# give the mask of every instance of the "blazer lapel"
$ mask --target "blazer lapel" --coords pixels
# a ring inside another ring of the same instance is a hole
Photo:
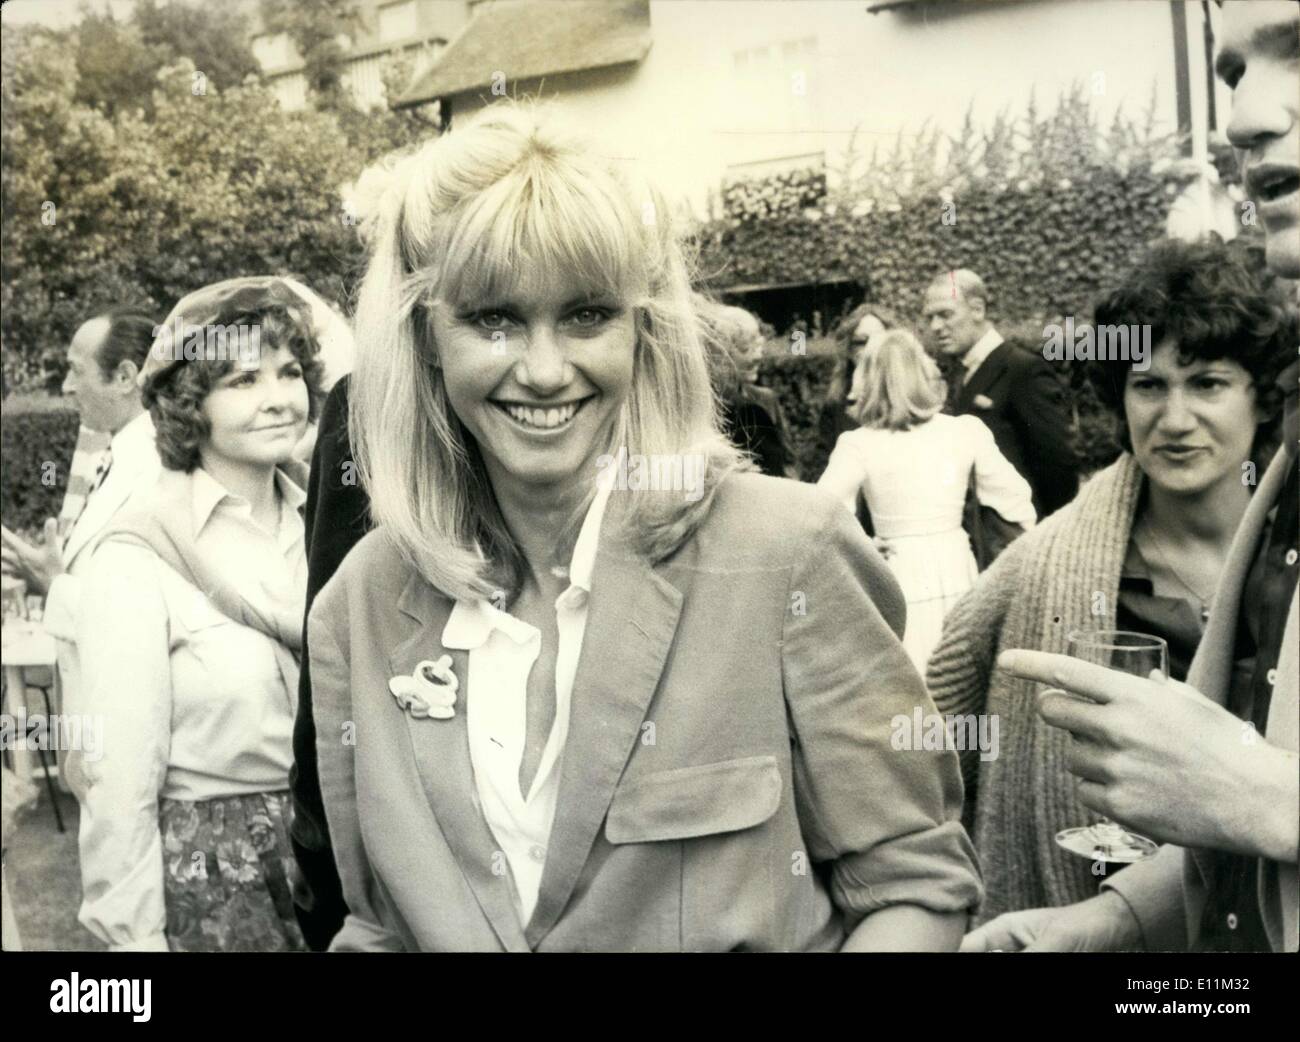
[[[146,414],[143,418],[147,426],[119,439],[113,450],[113,462],[100,487],[89,496],[79,518],[74,523],[63,551],[65,567],[70,569],[78,553],[97,542],[98,537],[137,491],[142,491],[157,479],[162,469],[154,444],[153,428]]]
[[[570,725],[561,768],[556,814],[536,906],[526,932],[529,948],[534,948],[558,920],[573,893],[638,735],[663,670],[676,631],[684,595],[643,560],[622,547],[601,548],[593,572],[588,619],[572,694]]]
[[[105,477],[103,484],[90,495],[81,514],[74,523],[64,550],[65,567],[70,567],[77,555],[103,531],[131,494],[137,475],[128,473],[125,467],[118,469],[116,462]]]
[[[466,704],[470,696],[468,652],[442,648],[441,637],[451,604],[417,574],[411,577],[398,600],[398,608],[414,622],[410,633],[396,645],[388,661],[394,675],[410,675],[420,661],[451,654],[455,675],[460,680],[455,713],[450,719],[417,718],[404,713],[423,790],[436,820],[480,906],[504,948],[511,951],[529,950],[511,895],[507,875],[492,873],[497,844],[477,805],[468,741]]]
[[[1235,637],[1244,587],[1259,549],[1259,544],[1268,515],[1278,499],[1285,480],[1288,460],[1283,446],[1266,470],[1237,529],[1214,596],[1213,609],[1188,675],[1188,683],[1220,706],[1226,703],[1235,653]]]
[[[956,411],[960,414],[974,412],[973,403],[976,396],[988,390],[1002,374],[1007,367],[1006,354],[1012,347],[1005,341],[996,347],[978,368],[962,388],[957,400]]]
[[[1259,549],[1259,544],[1268,515],[1280,496],[1287,472],[1288,459],[1285,445],[1278,452],[1262,477],[1235,535],[1216,591],[1211,615],[1189,671],[1187,682],[1203,695],[1221,706],[1227,701],[1235,656],[1235,637],[1245,584]],[[1210,878],[1209,852],[1196,848],[1189,848],[1191,858],[1204,881]],[[1270,741],[1276,736],[1268,734]]]

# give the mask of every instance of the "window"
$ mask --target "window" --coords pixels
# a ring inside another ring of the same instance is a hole
[[[379,8],[379,34],[381,41],[385,42],[408,38],[417,35],[418,29],[417,11],[415,0],[404,0],[404,2],[388,4]]]
[[[774,42],[732,52],[734,75],[732,82],[736,127],[752,131],[801,131],[812,129],[818,122],[817,102],[820,73],[817,37],[809,36]]]

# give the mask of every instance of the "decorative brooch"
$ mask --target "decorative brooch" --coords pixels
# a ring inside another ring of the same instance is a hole
[[[417,719],[427,718],[448,719],[454,716],[454,708],[459,682],[451,667],[452,659],[450,655],[444,655],[436,661],[424,660],[417,664],[410,676],[397,676],[390,679],[389,688],[399,705]]]

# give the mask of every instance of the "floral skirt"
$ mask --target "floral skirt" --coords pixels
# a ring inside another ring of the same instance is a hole
[[[289,838],[290,801],[288,791],[261,793],[194,802],[168,799],[160,800],[160,828],[163,842],[166,933],[171,951],[297,951],[306,949],[294,911],[292,888],[294,861]]]

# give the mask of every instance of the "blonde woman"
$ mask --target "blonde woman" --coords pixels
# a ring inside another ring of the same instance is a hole
[[[556,128],[545,110],[499,104],[357,186],[370,257],[359,300],[360,353],[350,394],[350,432],[377,528],[358,543],[314,602],[308,626],[321,793],[349,913],[333,950],[687,950],[953,947],[981,887],[958,815],[960,784],[952,754],[892,750],[889,719],[931,704],[897,637],[903,608],[895,582],[851,520],[815,489],[736,470],[737,452],[719,435],[687,274],[665,202],[625,169]]]
[[[978,569],[962,519],[968,486],[973,482],[979,502],[1012,523],[1030,527],[1036,522],[1030,487],[998,449],[990,430],[977,417],[941,415],[945,394],[938,368],[913,335],[900,329],[874,334],[861,354],[854,384],[860,394],[851,413],[862,426],[840,436],[818,485],[839,499],[852,513],[860,490],[871,514],[877,541],[883,541],[888,561],[907,600],[906,649],[921,670],[939,639],[945,614],[973,584]]]

